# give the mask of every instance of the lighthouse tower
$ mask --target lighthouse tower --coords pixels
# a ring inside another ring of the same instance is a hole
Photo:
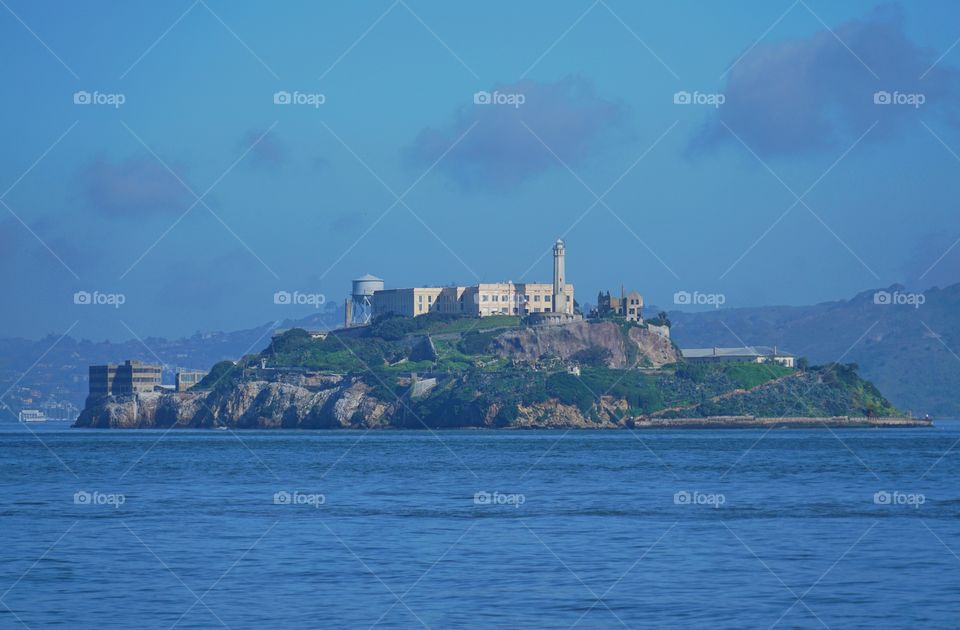
[[[568,308],[566,290],[565,267],[565,248],[563,240],[558,239],[553,248],[554,265],[553,270],[553,311],[559,313],[568,313]]]

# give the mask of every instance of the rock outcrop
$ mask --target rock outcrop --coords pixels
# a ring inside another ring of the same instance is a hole
[[[358,428],[375,427],[389,420],[392,405],[369,394],[372,388],[358,379],[345,379],[331,387],[319,389],[279,382],[253,381],[242,382],[223,392],[149,393],[89,398],[75,425],[79,427],[100,428],[214,428],[221,427],[252,429],[295,428],[307,429],[330,428]]]
[[[496,355],[533,363],[547,356],[555,356],[565,361],[573,360],[578,353],[600,350],[606,354],[601,360],[607,368],[648,367],[658,367],[679,361],[678,352],[669,339],[638,325],[625,330],[614,321],[582,321],[560,326],[547,326],[531,327],[508,331],[497,336],[492,342],[492,350]]]

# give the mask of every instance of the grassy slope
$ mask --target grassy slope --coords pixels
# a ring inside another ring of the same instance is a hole
[[[626,401],[632,414],[641,415],[678,407],[685,408],[688,415],[803,415],[890,414],[895,411],[873,386],[858,378],[854,369],[842,366],[822,369],[791,377],[794,371],[778,365],[738,364],[704,365],[680,364],[657,371],[621,370],[584,366],[579,377],[567,373],[560,363],[549,369],[535,371],[525,367],[511,367],[510,362],[484,353],[499,329],[521,325],[517,317],[494,317],[481,320],[433,315],[413,319],[393,318],[379,321],[363,332],[312,340],[304,331],[292,330],[279,337],[260,355],[246,359],[250,367],[266,357],[268,365],[358,375],[375,388],[375,394],[388,401],[406,392],[396,377],[411,372],[440,371],[453,376],[425,398],[412,402],[415,413],[434,427],[457,421],[458,426],[483,424],[485,411],[495,405],[498,424],[508,424],[516,416],[516,404],[530,404],[555,399],[590,413],[601,396]],[[410,337],[419,338],[426,334],[433,335],[438,361],[409,362]],[[225,381],[233,383],[242,369],[235,369]],[[736,390],[751,391],[730,396]]]

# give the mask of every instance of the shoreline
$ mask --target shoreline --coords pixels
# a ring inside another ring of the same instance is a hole
[[[821,417],[766,417],[744,416],[713,416],[700,418],[646,418],[635,422],[633,428],[651,429],[664,428],[728,429],[743,428],[868,428],[933,428],[933,418],[891,417],[859,417],[843,416]]]
[[[934,418],[888,417],[857,417],[843,416],[821,417],[765,417],[743,416],[712,416],[687,418],[641,418],[633,421],[624,426],[612,427],[570,427],[553,425],[504,427],[500,428],[482,427],[454,427],[416,428],[375,427],[382,431],[467,431],[490,432],[573,430],[596,431],[688,429],[692,430],[775,429],[822,429],[877,428],[886,429],[909,428],[934,428]],[[263,431],[296,432],[370,430],[359,427],[315,429],[294,428],[234,427],[220,425],[212,427],[196,427],[188,426],[176,427],[185,430],[210,431],[222,430],[239,431]],[[90,427],[78,426],[74,423],[70,425],[70,429],[109,430],[169,430],[174,427]]]

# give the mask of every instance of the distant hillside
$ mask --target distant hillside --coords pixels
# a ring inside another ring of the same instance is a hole
[[[925,302],[919,306],[874,303],[874,291],[863,292],[850,300],[799,307],[764,307],[721,310],[697,313],[671,312],[673,340],[682,347],[698,347],[756,345],[774,345],[795,355],[808,357],[811,363],[841,362],[859,364],[861,376],[872,382],[899,408],[941,417],[960,417],[960,283],[942,289],[934,288],[925,292]],[[886,289],[887,293],[906,292],[903,286],[895,285]]]

